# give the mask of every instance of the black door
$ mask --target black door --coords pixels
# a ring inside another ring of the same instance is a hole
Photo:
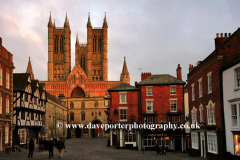
[[[175,138],[175,151],[182,151],[182,147],[181,138]]]
[[[77,128],[75,130],[75,134],[76,138],[81,138],[81,130],[78,125]]]
[[[202,154],[203,152],[202,157],[204,157],[204,140],[202,140]]]

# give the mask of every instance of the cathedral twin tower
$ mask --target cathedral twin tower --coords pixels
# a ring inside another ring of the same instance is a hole
[[[107,44],[108,40],[107,38],[108,26],[106,18],[106,13],[104,18],[102,27],[92,27],[90,19],[90,15],[89,13],[87,24],[87,44],[79,43],[78,34],[76,38],[75,51],[75,64],[80,66],[85,73],[87,77],[88,81],[108,81],[108,53]],[[48,25],[48,81],[66,81],[71,71],[71,33],[68,16],[66,15],[64,26],[62,27],[56,27],[52,20],[51,13],[50,14]],[[128,85],[129,83],[129,75],[127,70],[127,75],[122,75],[126,78],[128,77]]]

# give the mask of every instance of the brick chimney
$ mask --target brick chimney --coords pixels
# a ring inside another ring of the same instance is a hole
[[[0,36],[0,46],[2,46],[2,38]]]
[[[223,37],[223,32],[222,34],[221,32],[219,37],[219,33],[216,34],[215,43],[215,50],[217,48],[225,41],[231,36],[231,33],[229,33],[228,36],[226,32],[224,36]]]
[[[177,79],[182,80],[182,77],[180,64],[178,64],[178,68],[176,69],[177,73]]]
[[[193,65],[189,64],[189,73],[194,69]]]
[[[145,72],[147,73],[142,73],[141,76],[141,81],[142,81],[151,76],[152,75],[151,72]]]

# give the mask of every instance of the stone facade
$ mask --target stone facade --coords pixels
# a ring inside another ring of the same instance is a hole
[[[41,128],[41,136],[44,137],[48,138],[53,137],[62,137],[66,135],[67,134],[67,130],[65,126],[61,128],[61,124],[64,126],[67,124],[67,109],[64,105],[60,103],[56,96],[52,95],[47,92],[47,97],[46,110],[45,114],[43,118],[43,126],[45,126]],[[56,125],[59,124],[58,126]]]
[[[64,27],[56,27],[52,20],[51,13],[48,24],[48,81],[41,81],[41,83],[45,83],[46,89],[50,94],[60,97],[66,108],[68,108],[68,122],[73,124],[101,123],[107,123],[107,116],[104,111],[107,111],[108,107],[105,102],[104,97],[107,93],[107,90],[122,83],[130,83],[130,77],[128,72],[125,57],[124,59],[123,70],[119,81],[108,81],[108,63],[107,34],[108,26],[106,18],[106,13],[105,15],[102,27],[92,27],[90,19],[90,15],[88,16],[87,29],[87,44],[79,43],[78,36],[76,37],[75,50],[75,65],[71,71],[71,40],[70,35],[71,33],[69,21],[66,14]],[[81,130],[77,128],[68,131],[68,135],[72,135],[74,137],[94,137],[98,131],[99,132],[98,136],[103,136],[105,132],[94,130],[85,131],[85,129]],[[80,115],[84,113],[85,115],[85,120],[82,120]],[[85,108],[80,107],[82,103],[85,103]],[[72,102],[75,108],[70,108],[71,104]],[[98,107],[94,107],[96,103],[98,103]],[[70,120],[70,117],[74,117],[74,120]],[[93,112],[94,116],[91,116]],[[95,116],[96,112],[98,116]],[[99,116],[100,112],[101,116]]]

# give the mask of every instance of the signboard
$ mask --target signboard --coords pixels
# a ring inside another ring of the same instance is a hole
[[[148,134],[148,137],[167,137],[167,134]]]

